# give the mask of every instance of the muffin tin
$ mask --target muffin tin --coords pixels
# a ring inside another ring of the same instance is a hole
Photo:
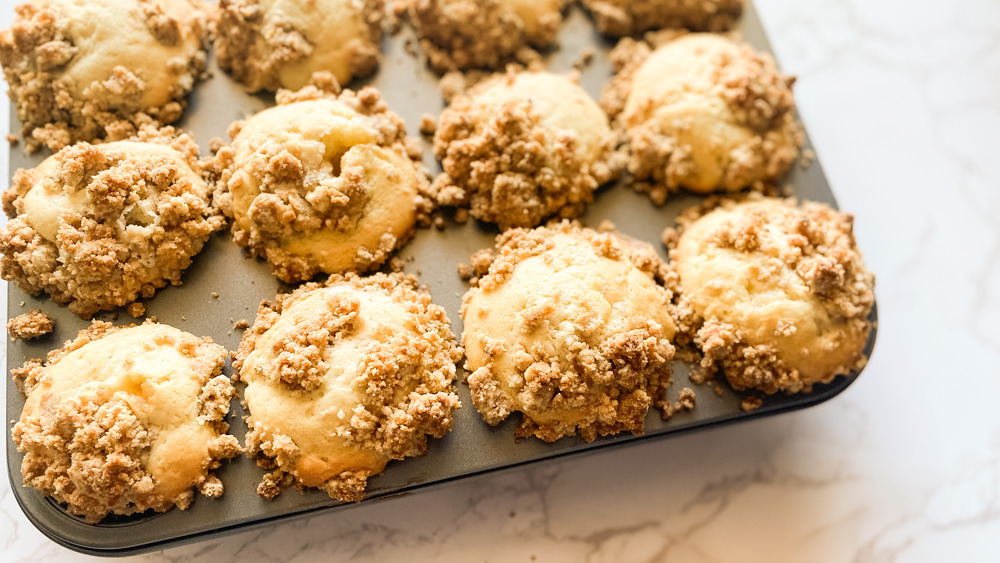
[[[859,375],[855,373],[801,395],[763,397],[763,406],[748,414],[739,408],[744,395],[733,391],[722,381],[720,394],[710,385],[692,385],[688,380],[689,365],[677,361],[669,396],[674,401],[680,389],[689,385],[697,392],[697,407],[665,421],[651,408],[643,436],[621,435],[600,438],[589,444],[574,436],[549,444],[536,439],[514,441],[518,415],[493,428],[484,423],[474,408],[466,384],[457,385],[463,408],[456,412],[454,430],[441,440],[432,440],[427,455],[391,463],[383,474],[370,479],[366,502],[408,493],[457,479],[519,465],[800,409],[828,400],[848,387]],[[243,455],[225,464],[218,472],[227,490],[220,500],[197,497],[189,509],[104,519],[100,524],[89,524],[21,483],[21,454],[17,452],[7,429],[8,470],[14,496],[29,520],[50,539],[74,551],[103,556],[131,555],[199,541],[240,530],[346,507],[317,489],[302,494],[290,489],[271,502],[258,496],[254,490],[264,472]],[[242,332],[233,326],[241,320],[253,322],[260,301],[272,298],[281,286],[261,260],[246,257],[226,232],[216,233],[183,276],[183,286],[166,288],[145,303],[148,315],[196,335],[210,337],[229,350],[236,350]],[[446,308],[456,336],[461,334],[460,304],[468,285],[457,274],[457,265],[479,249],[493,246],[496,230],[471,221],[461,225],[449,221],[445,229],[422,229],[400,253],[406,272],[415,273],[429,288],[435,302]],[[383,64],[375,77],[352,87],[370,84],[379,87],[391,109],[405,118],[410,136],[415,136],[422,114],[438,115],[444,106],[435,76],[425,67],[423,59],[409,55],[406,43],[414,40],[406,27],[400,34],[383,39]],[[602,188],[581,221],[592,228],[609,219],[624,233],[649,242],[665,257],[659,236],[684,208],[702,201],[700,197],[677,193],[662,207],[654,207],[646,196],[619,185]],[[191,131],[204,152],[213,136],[225,139],[228,125],[274,103],[271,96],[251,96],[212,64],[212,78],[196,87],[181,127]],[[573,5],[561,29],[560,48],[544,60],[553,71],[570,71],[586,49],[593,49],[594,60],[583,69],[581,83],[596,100],[612,72],[607,55],[613,44],[599,35],[582,10]],[[57,320],[54,334],[32,342],[7,342],[7,370],[21,366],[25,360],[43,356],[89,324],[43,296],[29,297],[12,284],[8,286],[8,319],[37,307]],[[795,165],[785,180],[796,197],[836,204],[818,160],[806,166]],[[752,5],[747,6],[740,28],[743,38],[760,50],[771,51]],[[8,422],[19,418],[24,399],[8,374],[6,411]],[[11,171],[37,165],[46,155],[26,156],[18,145],[10,150]],[[242,440],[246,430],[243,405],[234,400],[229,419],[232,433]],[[125,312],[98,316],[122,325],[133,321]],[[433,172],[440,170],[425,139],[425,160]],[[876,337],[873,329],[864,353],[869,356]],[[12,117],[13,132],[21,125]],[[226,374],[233,374],[227,359]]]

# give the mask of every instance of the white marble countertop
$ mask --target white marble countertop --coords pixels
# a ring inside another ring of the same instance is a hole
[[[432,491],[138,557],[142,561],[658,561],[823,562],[1000,561],[1000,414],[993,410],[1000,399],[1000,100],[1000,3],[995,0],[757,0],[756,4],[784,71],[798,75],[796,93],[799,109],[842,208],[856,215],[856,233],[869,267],[876,272],[880,325],[875,353],[862,377],[843,394],[817,407],[767,419],[461,481]],[[6,479],[0,479],[0,551],[5,561],[77,561],[91,558],[63,549],[37,532],[18,509]],[[10,27],[12,2],[3,2],[0,27]],[[7,170],[6,151],[0,151],[0,168]]]

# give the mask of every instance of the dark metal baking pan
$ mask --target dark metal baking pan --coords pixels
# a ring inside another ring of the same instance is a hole
[[[697,407],[663,422],[653,409],[648,413],[644,436],[621,435],[597,439],[589,444],[575,437],[548,444],[535,439],[514,442],[515,417],[496,427],[487,426],[475,411],[466,384],[458,385],[463,407],[456,414],[454,430],[443,439],[433,440],[425,456],[392,463],[383,474],[369,480],[368,503],[474,475],[521,465],[804,408],[830,399],[848,387],[858,376],[854,373],[802,395],[765,397],[762,407],[750,414],[739,409],[742,397],[723,384],[719,395],[709,385],[697,386]],[[21,485],[21,457],[7,433],[8,469],[15,497],[32,524],[57,543],[85,554],[112,556],[148,552],[344,506],[318,490],[302,494],[290,489],[273,501],[261,499],[254,490],[264,472],[243,456],[224,465],[219,474],[227,490],[220,500],[197,498],[188,510],[110,518],[95,526],[67,513],[62,506]],[[225,233],[217,233],[185,274],[183,286],[164,289],[146,303],[147,314],[194,334],[211,336],[216,342],[234,351],[242,334],[233,327],[235,320],[253,321],[260,300],[273,298],[280,286],[263,261],[247,258]],[[466,288],[455,268],[475,251],[493,245],[495,232],[471,221],[464,225],[450,224],[443,230],[421,230],[400,254],[409,270],[428,286],[435,301],[447,309],[455,335],[461,335],[460,302]],[[379,87],[392,109],[404,117],[411,135],[415,135],[422,113],[438,114],[443,106],[435,77],[403,47],[410,33],[385,39],[382,69],[371,83]],[[673,225],[678,212],[701,199],[690,195],[673,196],[664,207],[654,207],[647,198],[619,185],[603,189],[581,221],[595,228],[603,219],[612,221],[626,234],[652,243],[666,256],[659,242],[663,228]],[[214,77],[195,88],[183,127],[192,131],[205,152],[212,137],[224,138],[229,124],[270,105],[268,97],[247,95],[227,76],[213,67]],[[593,48],[597,56],[582,72],[582,84],[596,99],[612,71],[606,55],[611,45],[598,34],[579,7],[573,6],[563,27],[560,48],[545,60],[555,71],[569,71],[586,48]],[[56,333],[37,342],[8,342],[8,371],[30,358],[42,357],[88,324],[42,296],[34,299],[10,284],[7,316],[12,317],[37,307],[57,319]],[[795,166],[786,180],[797,197],[836,204],[818,160],[807,167]],[[770,50],[753,6],[748,6],[740,28],[745,39],[761,50]],[[24,397],[7,377],[7,421],[19,419]],[[20,148],[11,149],[11,170],[37,165],[45,155],[25,156]],[[241,404],[234,400],[230,416],[231,432],[242,439],[246,431]],[[689,384],[688,366],[677,362],[670,397]],[[125,313],[101,316],[121,324],[132,321]],[[426,142],[425,159],[433,171],[438,169]],[[873,330],[865,354],[870,354],[875,338]],[[13,131],[20,125],[12,118]]]

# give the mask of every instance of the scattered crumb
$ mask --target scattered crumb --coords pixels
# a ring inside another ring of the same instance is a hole
[[[810,149],[805,149],[801,152],[799,164],[803,168],[808,168],[816,158],[816,154],[814,150]]]
[[[214,299],[218,299],[220,298],[220,294],[217,292],[212,292],[211,297]]]
[[[747,397],[741,402],[740,407],[744,412],[752,412],[756,410],[762,406],[763,402],[761,398],[754,396]]]
[[[30,340],[46,335],[52,332],[54,325],[54,321],[46,314],[39,310],[33,310],[29,312],[22,314],[11,319],[7,324],[7,329],[11,339],[15,341],[19,339]]]
[[[133,302],[127,306],[127,310],[128,314],[135,318],[139,318],[145,314],[145,307],[143,303],[137,302]]]
[[[469,215],[469,210],[464,208],[459,208],[455,210],[454,219],[457,224],[464,224],[468,221]]]
[[[459,275],[462,280],[466,281],[470,280],[473,276],[473,271],[469,265],[464,263],[459,263],[457,268]]]
[[[240,330],[244,330],[248,328],[249,324],[247,320],[246,319],[242,319],[242,320],[236,322],[234,326],[235,329]]]
[[[22,300],[19,304],[19,307],[24,307],[25,305],[25,301]]]
[[[414,58],[419,58],[420,54],[417,42],[413,38],[409,38],[404,41],[404,51],[409,55]]]
[[[593,61],[595,53],[593,47],[586,47],[581,53],[579,58],[573,63],[573,68],[579,71],[581,71],[590,65]]]
[[[19,142],[19,138],[17,135],[13,134],[9,134],[5,136],[7,141],[11,146],[16,146]]]
[[[186,316],[183,316],[182,314],[181,319],[182,321],[186,321],[187,320]]]
[[[723,394],[723,388],[718,384],[714,385],[714,390],[717,395],[720,396]]]
[[[435,116],[426,113],[421,116],[419,128],[422,135],[432,136],[437,131],[437,124]]]
[[[691,388],[685,387],[680,392],[677,405],[684,410],[691,410],[695,408],[696,400],[696,394]]]

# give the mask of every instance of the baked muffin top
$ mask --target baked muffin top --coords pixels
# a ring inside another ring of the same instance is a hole
[[[475,69],[501,70],[505,64],[516,61],[525,62],[538,59],[538,54],[531,48],[546,48],[555,42],[566,0],[396,0],[393,5],[395,15],[409,20],[415,29],[428,63],[433,70],[442,74],[449,71]]]
[[[224,420],[235,391],[229,378],[221,373],[226,352],[221,346],[166,325],[151,323],[124,328],[96,321],[63,347],[50,353],[46,363],[34,359],[12,373],[27,394],[22,414],[11,430],[15,445],[25,456],[21,467],[25,485],[68,505],[69,511],[96,523],[110,514],[126,515],[151,510],[161,512],[175,506],[185,509],[191,504],[195,487],[208,497],[219,497],[224,484],[212,473],[222,460],[235,456],[241,450],[235,437],[225,433],[228,427]]]
[[[453,387],[459,353],[444,310],[430,302],[430,295],[418,288],[415,278],[398,274],[378,274],[366,277],[332,275],[325,284],[311,283],[260,307],[255,323],[244,335],[233,364],[246,384],[245,398],[250,412],[247,446],[263,468],[270,470],[257,490],[263,497],[274,497],[284,484],[323,488],[331,497],[347,501],[362,499],[368,477],[381,472],[389,460],[424,454],[428,436],[441,437],[453,427],[452,411],[461,405]]]
[[[213,16],[216,32],[215,47],[220,67],[246,86],[249,91],[287,89],[299,89],[308,85],[314,72],[330,72],[342,85],[357,77],[367,76],[377,69],[385,8],[385,0],[221,0]]]
[[[624,131],[630,152],[629,171],[640,187],[649,191],[657,203],[662,203],[668,192],[682,187],[696,192],[735,191],[748,187],[760,190],[777,182],[797,157],[803,136],[794,116],[793,79],[780,73],[771,57],[717,34],[692,33],[670,40],[653,49],[647,44],[626,39],[611,53],[618,73],[605,90],[601,101],[618,128]]]
[[[794,201],[771,198],[754,198],[740,202],[729,201],[698,218],[694,209],[682,223],[682,230],[671,252],[672,265],[679,276],[681,310],[686,311],[685,326],[705,355],[704,368],[723,371],[734,388],[759,390],[768,393],[809,391],[815,383],[825,383],[864,365],[863,350],[872,327],[867,318],[874,303],[874,277],[865,267],[853,236],[853,218],[823,204],[807,202],[797,207]]]
[[[440,204],[469,207],[473,217],[496,224],[502,229],[514,227],[532,227],[553,216],[568,218],[576,217],[592,199],[594,190],[616,176],[622,164],[614,154],[615,140],[603,111],[573,79],[545,72],[512,72],[489,78],[453,100],[442,114],[434,138],[435,154],[442,161],[443,173],[433,182],[433,189]]]
[[[11,188],[3,194],[4,210],[11,219],[0,231],[0,275],[33,295],[45,291],[56,303],[67,304],[72,312],[84,317],[150,297],[168,283],[180,285],[181,275],[212,233],[223,225],[210,201],[210,188],[202,178],[197,146],[191,138],[167,128],[160,130],[149,128],[129,140],[94,145],[84,142],[63,149],[33,169],[17,171]]]
[[[29,150],[35,150],[43,144],[54,151],[77,141],[94,141],[113,132],[119,137],[152,119],[164,124],[179,120],[184,108],[184,97],[204,74],[208,26],[204,4],[196,0],[33,0],[17,7],[17,17],[11,29],[0,31],[0,58]]]
[[[530,230],[513,229],[498,236],[496,257],[463,300],[462,315],[465,326],[462,339],[473,402],[487,423],[495,425],[517,411],[524,415],[517,436],[536,436],[549,442],[578,433],[585,440],[622,431],[641,433],[648,407],[669,383],[675,326],[670,311],[670,293],[655,280],[663,273],[663,264],[648,245],[609,232],[599,233],[565,221]]]
[[[269,261],[275,275],[285,282],[305,281],[319,273],[374,270],[411,237],[418,221],[425,222],[432,203],[427,197],[428,181],[417,151],[406,140],[403,120],[389,110],[376,89],[345,90],[337,96],[311,86],[297,92],[281,91],[276,105],[230,127],[231,144],[216,153],[220,208],[233,219],[234,241]]]

